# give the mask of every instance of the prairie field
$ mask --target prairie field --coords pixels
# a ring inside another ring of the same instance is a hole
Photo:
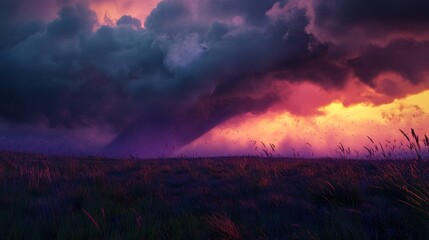
[[[6,152],[0,153],[0,239],[429,239],[429,162],[422,160],[352,160],[318,159],[307,160],[280,158],[247,157],[156,159],[150,160],[130,159],[112,159],[97,157],[66,157],[37,154]]]

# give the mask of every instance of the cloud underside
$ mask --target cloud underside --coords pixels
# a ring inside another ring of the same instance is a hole
[[[198,2],[187,0],[162,0],[144,21],[126,14],[109,26],[100,24],[100,19],[86,2],[44,0],[45,8],[28,1],[4,0],[0,4],[0,118],[12,125],[42,126],[48,129],[66,129],[99,128],[116,136],[108,145],[109,152],[118,153],[139,149],[148,156],[158,154],[171,146],[180,148],[231,117],[246,113],[260,113],[274,107],[302,115],[316,114],[318,106],[310,106],[304,111],[297,111],[289,100],[294,93],[288,86],[305,82],[320,86],[327,91],[341,91],[352,79],[372,88],[387,102],[428,87],[429,54],[429,3],[424,0],[394,1],[330,0],[285,1],[235,0],[203,0]],[[356,98],[352,96],[342,96],[349,103],[365,101],[380,104],[373,98]],[[44,18],[48,12],[58,12],[54,19]]]

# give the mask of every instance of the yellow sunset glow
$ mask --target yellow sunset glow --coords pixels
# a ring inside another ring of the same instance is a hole
[[[323,114],[312,116],[296,116],[286,112],[268,112],[259,116],[248,114],[230,120],[213,129],[182,150],[188,154],[199,149],[207,149],[207,144],[214,153],[225,148],[239,154],[252,149],[256,155],[264,148],[272,149],[268,144],[273,144],[278,154],[289,156],[295,151],[299,151],[309,157],[331,155],[340,143],[362,154],[364,150],[363,146],[369,144],[368,135],[377,142],[395,141],[399,142],[405,140],[398,129],[408,131],[413,127],[419,135],[427,134],[429,123],[429,90],[397,100],[391,103],[375,106],[371,104],[361,103],[346,107],[338,100],[318,109]],[[207,152],[202,154],[211,154]]]

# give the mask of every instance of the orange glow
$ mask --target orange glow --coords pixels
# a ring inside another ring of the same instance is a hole
[[[197,153],[201,155],[209,155],[227,150],[232,154],[248,154],[263,155],[263,149],[269,149],[272,153],[284,156],[295,156],[299,153],[302,157],[311,157],[336,156],[335,150],[340,143],[351,149],[354,156],[358,155],[362,158],[366,153],[364,146],[371,145],[367,136],[371,137],[376,143],[380,142],[384,144],[390,141],[397,140],[396,146],[406,141],[399,131],[399,129],[409,132],[413,127],[419,135],[428,134],[429,118],[429,90],[400,99],[393,100],[393,102],[376,106],[366,103],[361,103],[345,106],[339,101],[335,101],[325,106],[318,108],[320,114],[309,116],[297,116],[287,112],[271,111],[259,116],[248,114],[230,120],[213,129],[182,150],[187,154]],[[274,144],[276,152],[272,151],[270,144]],[[210,149],[203,152],[199,149]]]
[[[100,24],[110,25],[114,25],[119,18],[124,15],[130,15],[134,17],[139,19],[143,24],[146,18],[150,13],[156,6],[159,0],[147,0],[143,1],[133,0],[126,1],[114,0],[109,1],[98,1],[91,3],[91,7],[96,13],[99,19]]]

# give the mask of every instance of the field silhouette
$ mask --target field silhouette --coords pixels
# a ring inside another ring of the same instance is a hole
[[[121,159],[112,159],[97,157],[66,157],[2,151],[0,155],[0,236],[4,239],[429,239],[429,163],[425,159],[397,160],[298,159],[251,157],[156,159],[144,160],[131,158]]]

